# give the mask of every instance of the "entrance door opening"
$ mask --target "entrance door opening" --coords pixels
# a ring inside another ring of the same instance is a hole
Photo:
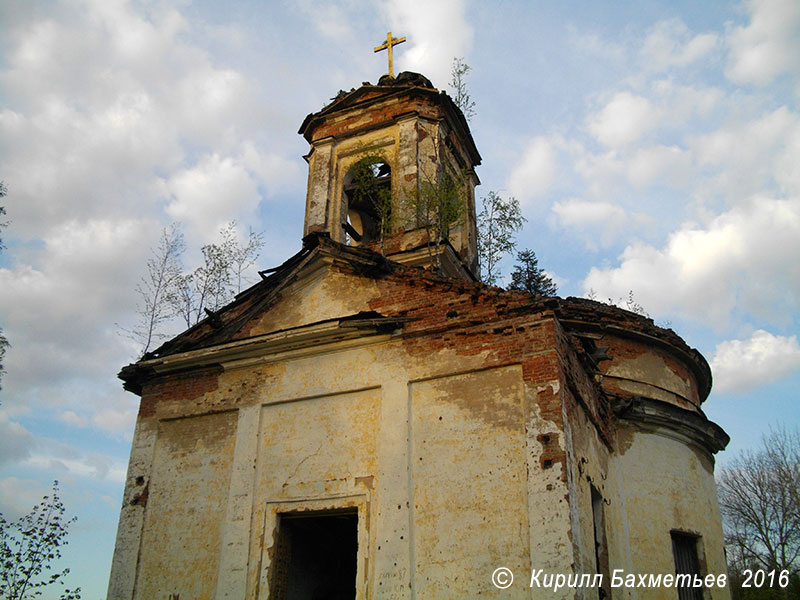
[[[703,575],[701,571],[698,553],[698,543],[699,537],[694,535],[672,530],[671,535],[676,575],[687,574],[691,574],[693,579],[701,579]],[[679,600],[703,600],[704,596],[702,588],[697,588],[690,586],[682,586],[678,588],[678,596]]]
[[[357,551],[357,535],[358,517],[355,509],[346,510],[311,513],[286,513],[278,515],[278,537],[274,563],[270,599],[275,600],[354,600],[356,591]]]

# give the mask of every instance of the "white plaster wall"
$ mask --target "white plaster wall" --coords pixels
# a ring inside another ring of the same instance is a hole
[[[694,449],[683,440],[677,439],[667,432],[659,433],[623,428],[618,431],[619,454],[611,460],[610,468],[617,493],[608,507],[609,527],[614,529],[615,542],[610,549],[610,569],[623,569],[626,573],[657,574],[675,573],[670,531],[679,530],[703,536],[699,545],[701,565],[704,573],[722,574],[727,572],[723,551],[722,531],[712,463],[699,449]],[[678,594],[674,588],[611,590],[617,597],[675,600]],[[715,587],[707,591],[707,598],[723,600],[730,598],[728,590]]]
[[[138,575],[134,599],[149,600],[166,597],[172,592],[187,598],[213,598],[221,553],[221,531],[229,487],[237,418],[236,411],[221,413],[167,421],[160,423],[145,515],[138,569]]]
[[[521,575],[530,569],[530,545],[526,505],[526,483],[525,436],[521,369],[517,366],[476,372],[413,383],[410,388],[411,433],[409,457],[413,507],[412,548],[415,566],[413,582],[417,599],[483,597],[526,598],[527,592],[523,584],[502,592],[493,586],[489,576],[496,567],[504,566]]]

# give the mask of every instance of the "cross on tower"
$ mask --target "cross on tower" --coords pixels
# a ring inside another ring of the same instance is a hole
[[[394,77],[393,68],[393,46],[406,41],[406,37],[398,38],[392,38],[391,32],[387,32],[387,40],[379,46],[373,49],[376,53],[385,49],[388,50],[388,73],[390,77]]]

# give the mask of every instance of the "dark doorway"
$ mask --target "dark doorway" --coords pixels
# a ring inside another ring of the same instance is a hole
[[[701,570],[698,555],[697,543],[699,538],[695,535],[673,530],[671,533],[672,545],[676,571],[676,575],[689,574],[694,578],[702,578]],[[696,588],[692,586],[682,586],[678,588],[678,594],[679,600],[703,600],[703,592],[702,588]]]
[[[278,538],[272,575],[271,600],[354,600],[356,591],[357,551],[357,534],[358,518],[355,509],[321,513],[287,513],[278,515]]]
[[[595,486],[590,484],[592,505],[594,536],[595,558],[595,573],[602,575],[602,585],[598,588],[598,594],[599,600],[603,600],[609,597],[609,590],[608,585],[610,582],[608,552],[607,540],[605,530],[604,500],[600,492]]]

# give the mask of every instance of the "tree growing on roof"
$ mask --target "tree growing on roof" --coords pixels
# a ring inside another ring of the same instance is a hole
[[[520,230],[525,219],[522,215],[519,202],[513,197],[505,199],[495,192],[491,190],[486,198],[482,198],[482,208],[477,217],[478,256],[479,266],[482,281],[490,285],[495,285],[499,277],[499,262],[503,255],[511,252],[516,246],[514,234]]]
[[[264,244],[263,235],[250,230],[246,241],[243,245],[238,242],[236,234],[236,223],[232,221],[220,231],[221,240],[217,243],[207,244],[201,248],[203,263],[192,271],[179,277],[173,286],[168,298],[177,315],[190,327],[196,324],[209,312],[215,311],[232,300],[236,293],[240,291],[244,281],[243,276],[246,269],[254,264]]]
[[[538,265],[538,260],[534,252],[528,249],[520,251],[517,255],[517,262],[511,275],[511,282],[507,289],[512,290],[524,290],[536,296],[555,296],[557,293],[557,286],[547,274]]]
[[[165,338],[166,334],[162,330],[162,326],[174,317],[175,311],[170,298],[181,275],[181,256],[185,248],[185,244],[182,232],[177,224],[173,224],[168,228],[163,228],[157,248],[151,249],[151,256],[147,262],[147,271],[135,288],[139,301],[137,308],[139,320],[129,332],[129,337],[142,344],[141,355],[146,354],[157,340]]]
[[[453,92],[453,100],[468,121],[475,116],[475,103],[471,98],[467,88],[465,79],[471,68],[463,59],[457,57],[453,59],[451,71],[451,80],[450,85]]]
[[[244,244],[238,241],[235,222],[231,221],[220,232],[220,241],[202,247],[203,264],[185,273],[181,262],[185,244],[179,223],[163,229],[158,245],[147,262],[147,271],[136,287],[136,292],[139,297],[137,324],[124,332],[141,346],[141,356],[150,351],[154,343],[169,336],[163,329],[177,317],[188,327],[195,325],[209,312],[213,312],[233,299],[246,281],[246,271],[254,264],[264,244],[263,235],[250,230]]]
[[[432,162],[435,166],[435,171],[420,164],[419,176],[416,186],[406,190],[403,201],[416,217],[417,226],[425,229],[427,237],[427,249],[430,262],[435,265],[437,272],[442,273],[441,246],[449,237],[452,227],[459,222],[464,214],[466,205],[464,180],[468,177],[462,172],[458,172],[446,165],[446,161],[442,158],[444,142],[436,136],[433,145],[433,158]]]

